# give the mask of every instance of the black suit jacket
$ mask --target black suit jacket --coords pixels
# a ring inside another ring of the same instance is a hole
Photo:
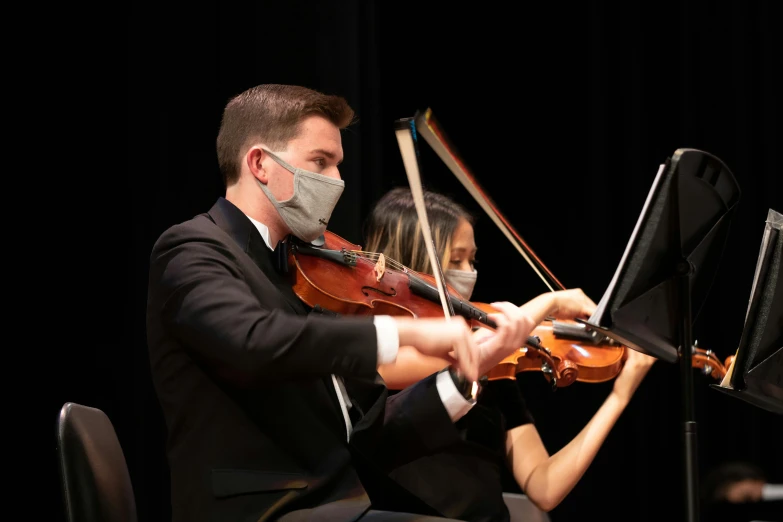
[[[173,522],[270,520],[291,510],[318,507],[328,520],[356,520],[370,507],[423,513],[438,514],[387,477],[394,467],[452,443],[460,437],[438,397],[434,376],[390,398],[376,370],[376,332],[371,317],[330,317],[309,312],[275,268],[274,257],[249,219],[231,203],[221,197],[209,212],[165,230],[151,252],[147,312],[147,334],[153,380],[167,425]],[[345,425],[330,374],[343,375],[349,394],[362,415],[356,419],[350,445],[346,441]]]

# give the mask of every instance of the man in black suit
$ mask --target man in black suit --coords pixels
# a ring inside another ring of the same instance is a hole
[[[385,511],[439,515],[389,479],[388,474],[396,466],[455,441],[459,436],[453,424],[473,406],[469,383],[525,342],[521,332],[529,332],[530,320],[512,303],[497,303],[496,334],[477,343],[463,319],[414,319],[384,316],[352,317],[314,313],[296,297],[285,274],[285,249],[290,235],[308,243],[321,237],[344,186],[337,168],[343,157],[340,131],[351,123],[354,113],[344,99],[295,86],[261,85],[236,96],[225,106],[216,148],[227,191],[208,212],[165,230],[151,252],[147,315],[147,331],[153,380],[167,422],[173,522],[287,520],[425,520],[420,516]],[[411,345],[423,354],[450,357],[453,365],[390,398],[376,368],[395,359],[401,345]]]

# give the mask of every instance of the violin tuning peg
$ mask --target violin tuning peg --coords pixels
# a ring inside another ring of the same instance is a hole
[[[698,347],[698,340],[694,340],[694,347]]]

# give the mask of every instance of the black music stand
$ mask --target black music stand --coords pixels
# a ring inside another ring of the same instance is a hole
[[[678,149],[659,169],[630,240],[615,274],[592,317],[581,323],[633,349],[671,363],[679,359],[683,400],[685,486],[687,521],[698,521],[698,489],[695,416],[693,411],[692,322],[703,305],[715,275],[726,242],[730,223],[740,197],[740,189],[732,173],[720,159],[705,152],[693,149]]]
[[[721,385],[709,385],[715,389],[773,413],[783,414],[783,272],[783,214],[769,209],[758,259],[743,331],[734,361]]]

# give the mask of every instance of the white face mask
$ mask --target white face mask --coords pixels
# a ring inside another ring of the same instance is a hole
[[[344,189],[344,181],[330,178],[320,174],[307,171],[292,166],[274,154],[265,150],[270,157],[280,165],[294,174],[294,191],[292,197],[287,200],[280,202],[275,199],[267,185],[257,180],[260,187],[277,209],[280,215],[294,236],[306,242],[310,242],[321,236],[325,231],[334,208]]]
[[[465,299],[469,301],[475,286],[477,278],[477,270],[469,271],[448,269],[443,273],[447,283],[448,284],[453,287]]]

